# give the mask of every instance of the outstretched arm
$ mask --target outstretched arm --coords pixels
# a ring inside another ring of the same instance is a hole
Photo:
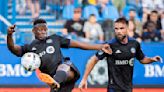
[[[93,68],[94,68],[95,64],[98,62],[98,58],[94,55],[95,56],[92,56],[90,60],[88,62],[86,66],[85,72],[81,81],[79,85],[79,88],[87,88],[87,80],[88,76]]]
[[[103,48],[107,48],[110,46],[107,44],[90,44],[82,42],[78,42],[78,41],[71,40],[70,43],[70,47],[79,48],[89,50],[101,50]]]
[[[15,28],[15,24],[14,26],[10,26],[7,31],[8,31],[7,36],[7,44],[8,48],[12,53],[16,55],[20,55],[21,53],[21,46],[15,45],[13,40],[12,35],[15,31],[14,28]]]
[[[157,56],[153,57],[149,58],[151,57],[145,57],[141,60],[139,61],[143,64],[148,64],[154,62],[161,61],[162,63],[162,58],[160,56]]]

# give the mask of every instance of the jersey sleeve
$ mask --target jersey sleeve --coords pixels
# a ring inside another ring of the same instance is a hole
[[[29,45],[28,44],[24,44],[26,45],[21,46],[21,51],[20,55],[17,55],[21,57],[22,56],[29,51],[28,47],[29,49]]]
[[[104,52],[101,50],[100,50],[96,52],[95,56],[100,60],[101,60],[108,55],[108,54]]]
[[[139,43],[137,42],[136,57],[138,60],[142,60],[145,56],[142,50],[141,51],[141,47]]]
[[[59,36],[60,46],[63,48],[68,48],[70,45],[70,39],[69,39]]]

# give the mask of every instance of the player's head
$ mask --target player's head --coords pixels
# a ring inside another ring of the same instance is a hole
[[[128,31],[128,21],[124,18],[119,18],[115,21],[114,25],[114,29],[116,38],[121,41],[125,38],[127,37]]]
[[[34,34],[36,39],[41,40],[42,40],[47,37],[47,24],[45,20],[43,19],[36,19],[33,24],[33,29],[32,30]]]

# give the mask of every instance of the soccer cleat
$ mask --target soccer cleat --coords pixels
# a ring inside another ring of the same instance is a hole
[[[39,73],[38,76],[41,81],[46,83],[52,88],[55,90],[59,89],[60,88],[60,84],[54,80],[51,76],[45,73]]]

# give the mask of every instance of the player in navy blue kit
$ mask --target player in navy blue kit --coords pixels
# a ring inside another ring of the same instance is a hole
[[[108,92],[132,92],[132,84],[133,68],[134,58],[136,58],[143,64],[147,64],[161,60],[161,58],[160,56],[156,56],[151,58],[145,56],[141,49],[140,45],[135,39],[127,37],[128,24],[127,20],[124,18],[120,18],[115,21],[114,26],[115,34],[115,38],[108,42],[108,43],[110,46],[109,50],[108,51],[105,49],[99,51],[93,56],[91,58],[88,63],[87,63],[85,72],[83,78],[80,83],[79,88],[86,88],[87,86],[87,78],[89,74],[95,65],[98,61],[98,60],[102,60],[105,57],[107,57],[108,73],[109,80],[108,83]]]
[[[71,47],[85,49],[100,50],[103,48],[108,48],[109,45],[105,44],[95,44],[93,45],[67,39],[63,37],[55,35],[47,36],[47,32],[48,30],[46,21],[43,19],[38,19],[34,21],[33,26],[32,32],[33,32],[35,36],[35,40],[33,40],[30,44],[26,44],[22,46],[21,46],[14,44],[13,40],[12,35],[14,32],[15,25],[8,28],[7,41],[7,45],[10,51],[17,56],[21,56],[20,57],[24,54],[28,52],[34,52],[38,54],[40,56],[41,60],[41,65],[39,69],[41,72],[38,77],[39,77],[40,80],[48,84],[51,88],[51,92],[71,92],[74,87],[76,80],[78,80],[80,76],[80,75],[77,69],[69,59],[70,58],[63,58],[62,53],[60,49],[63,48],[67,48]],[[65,61],[63,64],[62,61]]]

